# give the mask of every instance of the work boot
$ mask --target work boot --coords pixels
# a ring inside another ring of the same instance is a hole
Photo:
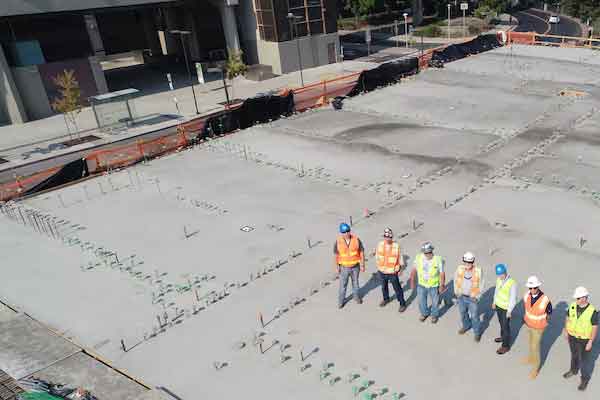
[[[432,317],[431,319],[431,323],[434,324],[436,324],[438,321],[438,317]]]
[[[501,346],[496,352],[498,355],[502,355],[506,353],[511,349],[508,347]]]
[[[467,329],[461,328],[460,330],[459,328],[458,334],[460,335],[464,335],[467,331]]]
[[[576,373],[578,372],[574,372],[570,370],[568,371],[567,372],[563,374],[563,378],[567,379],[572,377],[578,374]]]
[[[532,361],[529,357],[525,357],[521,359],[521,364],[527,365],[532,363]]]
[[[500,343],[502,342],[502,338],[500,337],[498,337],[494,339],[495,344],[496,343]]]
[[[398,311],[398,312],[402,313],[405,312],[405,311],[407,307],[403,305],[400,305]]]
[[[481,335],[475,335],[474,339],[475,341],[475,342],[479,343],[481,340]]]
[[[530,372],[529,377],[529,379],[533,380],[537,378],[539,372],[538,369],[534,369]]]
[[[341,303],[339,304],[338,305],[338,309],[341,309],[345,306],[343,305],[345,304]]]
[[[580,385],[578,386],[578,390],[581,391],[585,391],[588,385],[589,381],[589,379],[582,379]]]
[[[421,315],[419,319],[422,323],[423,322],[429,317],[424,315],[423,315],[422,316]]]
[[[359,297],[357,297],[356,296],[355,301],[357,304],[362,304],[363,302],[361,298]]]
[[[389,302],[389,300],[385,300],[385,299],[381,301],[379,305],[379,307],[385,307]]]

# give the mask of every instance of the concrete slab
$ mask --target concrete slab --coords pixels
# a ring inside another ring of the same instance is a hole
[[[127,377],[84,353],[79,352],[35,373],[29,377],[62,384],[68,387],[82,387],[89,391],[100,400],[107,399],[122,399],[122,400],[143,398],[149,390]]]
[[[64,359],[80,351],[80,349],[64,339],[51,333],[44,327],[40,325],[25,315],[18,315],[11,319],[0,322],[0,368],[14,378],[19,379],[43,369],[56,362]]]

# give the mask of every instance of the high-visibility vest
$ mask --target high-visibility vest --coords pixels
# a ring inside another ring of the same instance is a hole
[[[509,277],[504,285],[502,280],[498,278],[496,282],[495,297],[495,303],[496,307],[504,310],[508,310],[510,297],[510,289],[515,283],[514,279]]]
[[[582,339],[591,339],[593,327],[591,320],[595,309],[590,303],[582,314],[577,318],[577,303],[572,303],[569,308],[566,328],[569,335]]]
[[[376,263],[379,271],[385,274],[390,274],[398,272],[400,268],[399,266],[400,256],[400,247],[397,242],[393,242],[388,246],[385,241],[381,241],[378,245],[376,253]]]
[[[424,287],[428,288],[435,287],[439,286],[440,282],[440,269],[442,265],[442,260],[440,256],[434,255],[431,262],[431,266],[429,272],[429,279],[425,282],[424,275],[424,257],[425,257],[423,253],[419,253],[416,257],[415,261],[417,265],[418,279],[418,284]]]
[[[478,297],[481,291],[480,285],[482,272],[480,268],[474,266],[472,270],[472,275],[471,281],[472,283],[470,296],[474,297]],[[462,289],[466,267],[464,265],[460,265],[457,270],[456,279],[454,283],[455,293],[458,297],[463,294]]]
[[[529,292],[525,294],[524,299],[525,314],[524,319],[525,322],[528,327],[536,329],[544,329],[548,325],[546,309],[550,301],[548,297],[544,294],[531,306],[531,295]]]
[[[356,236],[352,235],[348,246],[344,237],[340,235],[337,239],[337,248],[338,252],[337,257],[337,264],[346,267],[352,267],[360,263],[362,254],[360,250],[359,240]]]

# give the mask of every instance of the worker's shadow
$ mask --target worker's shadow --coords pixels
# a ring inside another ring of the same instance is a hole
[[[454,304],[453,299],[454,289],[453,285],[454,285],[453,279],[446,284],[445,291],[439,295],[439,304],[442,305],[439,309],[439,316],[440,318],[445,315],[448,311]]]
[[[520,333],[521,329],[524,324],[524,316],[523,311],[524,307],[523,300],[520,300],[515,306],[513,310],[511,317],[510,325],[511,333],[511,341],[512,339],[511,347],[515,343]]]
[[[486,290],[481,297],[478,304],[478,311],[479,317],[483,316],[481,322],[480,326],[480,330],[482,335],[488,329],[495,312],[492,308],[492,305],[495,288],[491,287]]]
[[[541,352],[541,368],[545,364],[546,360],[549,355],[551,349],[556,341],[562,334],[566,318],[568,307],[567,302],[561,301],[553,307],[551,318],[543,335],[540,346]]]
[[[379,277],[377,272],[375,272],[370,274],[370,278],[369,279],[364,285],[360,287],[359,292],[359,294],[361,298],[365,298],[371,291],[381,286],[382,281]]]

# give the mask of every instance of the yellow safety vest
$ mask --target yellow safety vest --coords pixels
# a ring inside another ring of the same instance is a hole
[[[569,335],[581,339],[591,339],[593,327],[591,319],[595,309],[590,303],[582,314],[577,318],[577,303],[572,303],[569,308],[566,328]]]
[[[496,307],[504,310],[508,310],[510,297],[510,293],[511,287],[515,284],[515,280],[509,277],[505,284],[502,286],[503,280],[497,278],[496,284],[495,295],[495,303]]]
[[[440,256],[435,255],[433,256],[431,266],[429,272],[429,278],[426,282],[424,279],[424,257],[425,257],[423,253],[419,253],[415,259],[417,265],[418,279],[418,284],[424,287],[429,288],[434,287],[438,287],[440,283],[440,269],[442,264],[442,260]]]
[[[376,263],[379,271],[385,274],[391,274],[395,273],[399,271],[400,247],[397,242],[393,242],[388,246],[385,241],[381,241],[378,245],[376,253]]]

